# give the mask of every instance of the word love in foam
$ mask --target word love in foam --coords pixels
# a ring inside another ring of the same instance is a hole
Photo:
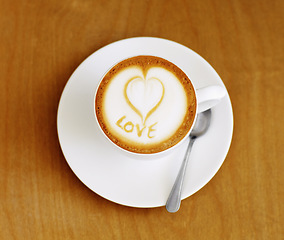
[[[152,138],[155,136],[151,133],[154,132],[156,129],[154,127],[157,123],[157,122],[147,127],[147,130],[145,125],[143,126],[137,123],[135,125],[133,122],[129,121],[126,120],[126,116],[122,116],[116,123],[116,125],[126,132],[129,133],[134,132],[132,131],[137,131],[138,138],[139,137],[141,137],[143,132],[146,130],[147,132],[147,136],[148,138]]]
[[[163,99],[164,95],[164,87],[162,82],[158,78],[152,77],[148,79],[137,76],[130,79],[126,84],[124,90],[124,96],[128,104],[133,110],[135,112],[141,117],[142,125],[129,121],[123,124],[123,120],[127,117],[125,116],[121,117],[116,123],[117,127],[118,126],[126,132],[133,132],[135,127],[137,132],[138,137],[142,137],[141,136],[146,127],[146,121],[149,117],[159,106]],[[147,135],[149,139],[155,137],[150,133],[156,130],[153,127],[157,124],[157,122],[147,127],[148,131]]]

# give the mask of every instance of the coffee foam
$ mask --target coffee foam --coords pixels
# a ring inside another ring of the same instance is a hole
[[[140,153],[155,153],[166,149],[174,145],[182,139],[189,131],[193,123],[196,109],[196,101],[193,88],[187,76],[177,67],[171,63],[161,58],[149,56],[139,56],[122,61],[111,69],[104,77],[97,91],[96,104],[96,114],[100,125],[104,132],[114,143],[123,148],[130,151]]]

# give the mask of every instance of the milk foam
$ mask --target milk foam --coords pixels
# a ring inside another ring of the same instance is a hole
[[[150,67],[144,76],[142,68],[133,65],[123,69],[113,76],[105,91],[103,102],[103,109],[104,118],[109,129],[117,138],[127,140],[136,144],[153,144],[162,142],[171,137],[177,130],[183,122],[188,108],[188,103],[186,93],[184,87],[176,76],[168,70],[162,67]]]

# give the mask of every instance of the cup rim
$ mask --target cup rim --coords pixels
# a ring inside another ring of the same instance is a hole
[[[197,92],[195,87],[192,81],[182,68],[175,63],[163,57],[158,56],[149,54],[138,54],[140,55],[135,55],[124,58],[116,62],[110,66],[102,76],[98,82],[95,93],[93,99],[93,112],[95,116],[96,122],[100,130],[100,131],[105,137],[108,141],[118,149],[122,150],[123,152],[132,156],[132,157],[145,158],[143,157],[152,158],[159,157],[162,155],[166,155],[168,154],[183,143],[189,136],[195,124],[197,116],[198,110],[198,105]],[[150,56],[164,59],[164,60],[168,61],[176,66],[187,76],[190,81],[193,88],[195,97],[196,103],[194,118],[194,119],[190,128],[183,138],[178,142],[170,147],[164,150],[158,152],[150,153],[139,153],[130,151],[123,148],[113,142],[106,134],[103,130],[99,122],[96,111],[96,98],[99,87],[102,81],[108,72],[115,66],[119,63],[123,61],[134,57],[138,57],[139,56]]]

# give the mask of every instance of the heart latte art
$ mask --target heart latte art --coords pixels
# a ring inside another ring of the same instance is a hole
[[[95,101],[95,111],[100,126],[108,138],[123,149],[137,153],[156,153],[167,149],[178,143],[189,131],[193,123],[196,109],[196,100],[194,91],[191,83],[187,76],[175,65],[161,58],[150,56],[139,56],[127,59],[117,64],[105,75],[98,88]]]
[[[141,118],[144,125],[149,115],[156,110],[156,109],[160,104],[163,99],[164,95],[164,87],[162,82],[157,78],[153,77],[149,79],[140,76],[136,76],[128,81],[125,87],[125,97],[129,104],[134,110]]]

